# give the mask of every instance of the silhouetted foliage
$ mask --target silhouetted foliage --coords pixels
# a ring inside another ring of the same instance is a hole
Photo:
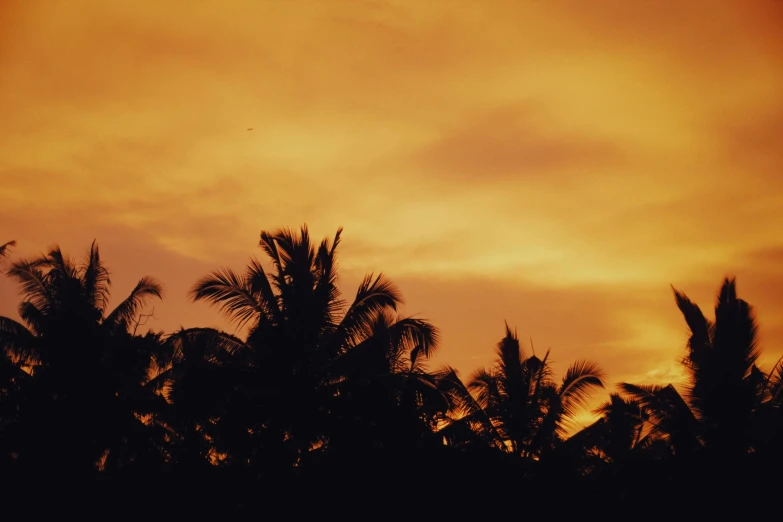
[[[437,349],[438,331],[424,320],[397,316],[396,309],[403,299],[395,286],[382,275],[364,277],[352,302],[345,304],[337,287],[336,250],[340,240],[340,230],[333,240],[314,245],[305,226],[298,233],[288,230],[261,233],[260,245],[272,267],[268,274],[259,260],[251,260],[242,274],[229,269],[217,270],[197,282],[192,291],[193,300],[209,301],[239,325],[249,325],[248,337],[243,341],[219,332],[196,329],[177,332],[168,339],[171,355],[159,379],[167,380],[173,415],[191,438],[197,436],[200,459],[219,461],[222,465],[248,467],[259,475],[301,469],[328,452],[350,453],[367,449],[414,448],[437,440],[432,429],[449,408],[448,397],[440,392],[435,377],[426,372],[425,361]]]
[[[102,264],[97,246],[94,242],[85,260],[77,265],[56,247],[41,257],[13,262],[6,273],[17,281],[24,298],[18,309],[24,324],[6,317],[0,317],[0,337],[6,381],[3,397],[2,438],[3,455],[21,465],[64,472],[74,472],[95,468],[108,469],[151,458],[162,462],[162,440],[155,436],[153,426],[143,421],[141,416],[154,413],[162,399],[147,385],[149,367],[160,344],[158,335],[133,336],[128,330],[138,310],[149,297],[162,298],[161,286],[151,278],[143,278],[127,298],[110,312],[108,308],[110,281],[109,272]]]
[[[506,335],[498,345],[496,362],[493,368],[478,370],[466,387],[459,382],[453,370],[445,377],[459,415],[449,418],[449,426],[443,430],[452,444],[464,444],[466,435],[469,441],[482,440],[495,447],[527,459],[537,460],[555,449],[565,432],[567,424],[577,412],[578,407],[585,405],[591,390],[603,386],[601,370],[596,364],[585,360],[576,362],[569,367],[560,384],[556,383],[548,361],[549,350],[541,360],[534,355],[524,358],[517,336],[506,325]]]
[[[600,366],[586,359],[575,361],[558,381],[548,356],[525,355],[516,333],[508,327],[497,346],[495,363],[463,382],[453,367],[430,370],[427,363],[439,345],[439,331],[426,320],[399,315],[402,294],[386,276],[367,274],[350,300],[344,300],[338,288],[337,251],[342,231],[316,245],[305,227],[261,233],[259,245],[266,260],[251,259],[243,271],[218,269],[194,283],[191,298],[212,304],[247,333],[242,337],[211,328],[187,328],[168,334],[150,331],[140,334],[149,300],[163,298],[161,284],[144,276],[125,299],[110,309],[110,277],[94,241],[82,263],[75,263],[57,247],[34,259],[7,260],[12,241],[0,246],[0,258],[6,258],[7,274],[21,289],[20,321],[0,316],[0,470],[23,491],[38,490],[21,479],[88,480],[107,505],[131,494],[156,495],[173,484],[210,500],[197,511],[248,513],[267,508],[292,491],[328,503],[348,491],[368,490],[365,500],[387,498],[399,487],[419,496],[435,490],[498,498],[523,492],[540,502],[555,500],[567,490],[573,502],[586,502],[612,490],[617,508],[663,494],[671,501],[692,501],[695,487],[712,493],[744,491],[737,474],[757,474],[783,463],[783,359],[767,372],[758,367],[757,325],[752,307],[737,297],[735,280],[726,278],[718,294],[714,322],[706,319],[697,305],[675,289],[675,301],[691,332],[683,364],[689,379],[681,393],[672,385],[621,383],[594,412],[598,420],[576,432],[576,415],[605,383]],[[269,484],[259,498],[257,479]]]
[[[757,327],[754,313],[750,305],[737,297],[735,280],[726,278],[723,283],[717,297],[714,322],[707,320],[697,305],[690,301],[684,293],[674,290],[677,305],[683,315],[691,333],[687,347],[687,354],[682,361],[689,377],[684,398],[670,385],[664,387],[621,384],[623,392],[639,401],[650,413],[648,422],[652,422],[655,432],[664,436],[669,442],[674,453],[686,454],[704,452],[717,458],[732,459],[768,450],[769,433],[780,433],[782,394],[780,376],[780,362],[767,374],[758,368]]]

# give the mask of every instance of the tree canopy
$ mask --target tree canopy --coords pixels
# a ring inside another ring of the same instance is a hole
[[[527,351],[508,324],[495,350],[495,362],[464,380],[453,367],[430,368],[430,360],[441,344],[439,330],[426,319],[401,315],[402,293],[384,274],[367,274],[351,297],[345,298],[338,286],[337,253],[342,231],[316,244],[305,225],[298,230],[263,231],[259,240],[264,260],[251,259],[242,271],[219,268],[193,283],[190,298],[209,303],[235,324],[248,327],[243,338],[212,328],[189,328],[171,332],[138,332],[151,301],[164,298],[163,286],[150,276],[141,277],[129,295],[111,307],[111,277],[95,241],[79,263],[56,247],[33,259],[9,259],[13,241],[0,246],[6,275],[17,283],[21,296],[17,319],[0,316],[0,464],[6,476],[102,477],[113,480],[183,477],[216,485],[224,480],[319,484],[317,491],[332,490],[336,477],[393,482],[398,475],[411,491],[441,486],[456,492],[484,475],[482,485],[515,482],[592,492],[595,484],[606,484],[636,498],[666,490],[655,479],[671,484],[709,478],[716,484],[742,469],[755,473],[783,461],[783,362],[767,370],[759,367],[758,327],[752,306],[738,297],[736,281],[726,277],[719,290],[712,320],[681,291],[674,289],[674,300],[691,333],[681,362],[689,378],[686,386],[619,383],[613,389],[598,363],[585,359],[572,362],[561,377],[554,374],[548,350],[541,358]],[[598,420],[581,430],[573,421],[602,392],[608,399],[593,412]]]

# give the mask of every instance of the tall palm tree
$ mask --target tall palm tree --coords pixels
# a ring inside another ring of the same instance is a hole
[[[100,460],[101,465],[116,463],[114,457],[127,450],[129,439],[146,443],[148,437],[137,415],[151,411],[157,402],[151,389],[144,388],[151,361],[160,343],[155,335],[140,337],[131,334],[130,329],[148,298],[162,298],[162,288],[153,278],[143,277],[128,297],[112,310],[108,309],[111,282],[108,271],[101,260],[97,244],[93,242],[85,261],[77,265],[57,247],[35,259],[14,261],[7,274],[18,282],[24,298],[19,307],[19,314],[24,324],[7,317],[0,317],[0,349],[19,371],[24,370],[25,392],[19,401],[15,429],[4,430],[4,437],[20,460],[53,468],[59,466],[75,471],[93,469]]]
[[[542,360],[534,355],[524,357],[517,335],[506,326],[506,335],[497,346],[497,360],[492,368],[479,370],[465,388],[454,380],[454,373],[444,379],[444,384],[455,397],[454,401],[459,407],[459,418],[452,419],[452,424],[456,425],[468,423],[473,431],[477,429],[480,438],[521,457],[536,460],[549,451],[562,439],[579,408],[585,405],[591,391],[603,386],[603,374],[598,365],[586,360],[577,361],[570,366],[560,384],[556,383],[548,361],[549,351]],[[446,435],[450,432],[467,430],[453,427],[447,428]]]
[[[757,325],[753,309],[747,302],[738,298],[735,279],[725,278],[717,296],[714,322],[706,319],[699,307],[680,291],[673,289],[676,302],[690,330],[686,356],[681,360],[689,376],[684,399],[671,385],[664,387],[621,384],[622,390],[649,409],[657,430],[667,436],[676,453],[690,453],[699,448],[724,456],[739,456],[755,450],[754,445],[763,445],[759,426],[769,431],[770,423],[780,425],[780,414],[783,395],[780,390],[780,366],[776,365],[768,374],[758,369]]]
[[[243,408],[227,406],[234,413],[221,418],[222,423],[245,426],[245,433],[256,440],[249,447],[269,449],[264,454],[289,455],[289,464],[298,462],[314,450],[349,446],[342,443],[353,435],[347,426],[361,427],[365,436],[382,434],[378,412],[373,409],[390,405],[408,411],[423,426],[431,425],[436,411],[444,411],[444,399],[421,364],[436,350],[438,338],[436,329],[424,320],[396,316],[402,297],[394,284],[382,275],[367,275],[360,284],[353,301],[348,304],[342,300],[337,284],[336,249],[340,242],[341,228],[330,243],[326,238],[316,247],[311,241],[307,226],[302,226],[299,233],[286,229],[261,233],[260,245],[272,267],[268,274],[259,261],[252,259],[243,274],[227,269],[215,271],[197,282],[190,294],[195,301],[206,301],[215,305],[239,326],[250,325],[246,343],[249,355],[240,360],[242,385],[235,387],[232,402],[242,404]]]

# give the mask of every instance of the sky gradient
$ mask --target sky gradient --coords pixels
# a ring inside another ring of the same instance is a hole
[[[740,295],[758,308],[766,367],[780,357],[783,334],[783,1],[443,1],[192,1],[138,2],[1,0],[0,9],[0,242],[17,239],[16,255],[32,255],[55,243],[80,257],[96,237],[113,275],[115,295],[125,295],[141,275],[154,275],[165,283],[168,299],[156,305],[153,329],[224,324],[215,309],[187,302],[187,290],[196,279],[221,265],[240,269],[249,257],[262,255],[257,246],[259,231],[307,224],[318,239],[345,227],[340,259],[342,289],[350,295],[365,272],[382,271],[398,283],[407,299],[406,312],[430,319],[442,329],[443,342],[434,364],[451,363],[465,377],[492,359],[506,319],[538,353],[551,346],[556,369],[584,356],[601,362],[611,382],[678,382],[686,332],[668,285],[684,290],[711,318],[714,296],[724,275],[737,275]],[[15,316],[15,288],[6,280],[0,282],[0,314]]]

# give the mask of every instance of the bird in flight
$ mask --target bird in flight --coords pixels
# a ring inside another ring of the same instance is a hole
[[[252,131],[253,129],[253,127],[251,127],[246,129],[249,131]]]

